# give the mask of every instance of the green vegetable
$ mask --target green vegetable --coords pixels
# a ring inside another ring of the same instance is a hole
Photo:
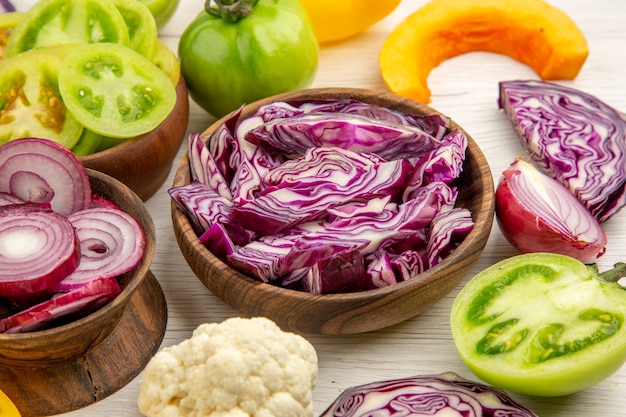
[[[73,45],[57,45],[25,52],[15,56],[4,58],[0,67],[0,145],[12,139],[23,137],[37,137],[51,139],[69,148],[73,147],[80,138],[83,127],[66,109],[58,88],[59,69],[64,59],[77,46]]]
[[[139,0],[146,5],[152,14],[159,28],[163,26],[170,20],[177,8],[180,0]]]
[[[85,43],[108,42],[120,43],[125,45],[129,45],[129,32],[124,19],[112,0],[40,0],[27,11],[12,32],[7,44],[5,54],[9,56],[40,47],[66,43]]]
[[[495,386],[518,393],[540,396],[558,396],[574,393],[601,382],[621,367],[626,360],[626,289],[614,281],[626,275],[626,264],[620,263],[612,270],[600,274],[594,265],[586,265],[571,257],[546,253],[534,253],[515,256],[497,263],[478,274],[460,291],[451,309],[451,327],[454,343],[463,361],[478,377]]]
[[[176,101],[176,93],[175,88],[169,77],[149,60],[133,50],[120,44],[108,43],[99,43],[79,46],[68,54],[59,71],[59,89],[68,109],[87,129],[104,136],[123,138],[134,137],[148,132],[157,127],[173,109]]]
[[[198,15],[185,30],[179,42],[179,56],[182,74],[186,81],[190,96],[206,111],[216,117],[221,117],[242,105],[271,95],[308,87],[312,83],[317,70],[319,49],[314,30],[306,13],[297,0],[220,0],[214,6],[210,0],[205,4],[205,10]]]

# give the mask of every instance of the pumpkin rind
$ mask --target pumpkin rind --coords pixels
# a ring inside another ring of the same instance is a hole
[[[541,0],[527,0],[522,2],[514,0],[433,0],[403,20],[389,35],[382,46],[379,57],[381,74],[391,92],[425,103],[430,102],[430,92],[427,82],[430,72],[445,60],[468,52],[479,51],[503,54],[531,67],[542,80],[575,79],[589,54],[586,38],[573,20],[562,11]]]

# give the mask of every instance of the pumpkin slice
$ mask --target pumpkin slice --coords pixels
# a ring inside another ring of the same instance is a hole
[[[394,93],[425,103],[430,102],[430,91],[426,82],[431,70],[447,59],[469,52],[480,51],[504,54],[532,68],[542,80],[573,79],[577,76],[588,55],[588,47],[586,39],[580,30],[566,13],[541,0],[432,0],[402,21],[388,36],[382,46],[379,57],[382,76],[388,88]]]

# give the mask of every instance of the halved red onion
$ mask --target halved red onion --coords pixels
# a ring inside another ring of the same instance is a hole
[[[79,263],[80,255],[74,228],[67,218],[43,206],[24,204],[0,206],[0,296],[13,297],[44,291],[57,284],[75,269]]]
[[[91,199],[91,186],[85,170],[79,159],[70,150],[51,140],[36,138],[21,138],[4,143],[0,148],[0,192],[8,193],[18,197],[27,202],[44,203],[49,203],[55,212],[66,215],[88,207]]]
[[[23,333],[41,330],[52,326],[55,321],[64,317],[80,318],[102,307],[120,293],[121,289],[115,278],[104,278],[95,280],[75,290],[54,296],[50,299],[8,317],[0,319],[0,333]]]
[[[53,288],[57,291],[65,291],[77,288],[97,278],[115,277],[134,268],[143,257],[146,242],[144,233],[137,221],[131,216],[125,212],[111,207],[102,206],[83,210],[72,214],[67,217],[76,230],[80,246],[81,255],[78,267],[69,275]]]
[[[537,252],[549,252],[568,255],[583,261],[603,255],[607,241],[605,233],[598,221],[581,202],[562,185],[552,178],[541,172],[531,163],[518,159],[503,172],[496,190],[496,218],[501,231],[508,241],[522,253]]]

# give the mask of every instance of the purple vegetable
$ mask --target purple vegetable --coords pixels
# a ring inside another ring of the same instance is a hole
[[[626,204],[626,122],[620,113],[594,96],[572,88],[552,83],[530,80],[500,82],[499,105],[509,117],[523,145],[540,168],[555,178],[576,196],[600,222],[606,221]]]
[[[62,319],[66,321],[82,317],[98,309],[109,302],[120,293],[121,289],[115,278],[98,278],[85,285],[66,293],[61,293],[47,300],[0,320],[0,333],[23,333],[41,330],[52,327]]]
[[[378,120],[384,120],[401,125],[417,127],[440,140],[450,127],[450,118],[437,113],[430,115],[416,114],[409,114],[388,108],[351,99],[322,99],[312,101],[304,100],[294,100],[287,102],[274,102],[260,107],[253,117],[261,119],[263,123],[280,118],[288,118],[307,113],[338,113],[355,114]]]
[[[16,10],[15,8],[9,0],[0,0],[0,13],[15,12]]]
[[[474,224],[469,210],[462,208],[454,208],[447,211],[440,211],[434,218],[431,224],[430,231],[430,236],[427,247],[429,267],[435,266],[442,260],[448,256],[465,238],[473,228]]]
[[[423,417],[442,416],[485,417],[538,417],[533,412],[518,403],[502,390],[463,378],[452,372],[447,372],[436,375],[426,375],[382,381],[356,386],[344,390],[320,417],[350,417],[399,416]]]
[[[404,187],[405,180],[411,169],[411,165],[402,159],[362,168],[356,168],[348,172],[336,171],[327,176],[303,178],[293,182],[286,181],[274,187],[269,187],[257,198],[235,207],[233,211],[233,220],[244,227],[264,235],[273,234],[323,215],[326,210],[352,200],[375,198],[396,193]]]
[[[80,258],[79,244],[72,224],[66,217],[40,205],[20,204],[0,206],[0,296],[8,297],[25,295],[44,291],[55,285],[76,269]]]
[[[230,115],[205,144],[198,134],[190,136],[189,152],[192,183],[168,190],[175,204],[187,214],[201,242],[228,265],[261,281],[293,289],[319,293],[358,291],[386,286],[412,277],[428,267],[428,243],[437,248],[442,258],[455,247],[461,235],[453,227],[436,229],[449,234],[440,237],[431,232],[431,224],[438,214],[453,210],[458,195],[453,181],[461,174],[468,141],[462,131],[448,131],[450,119],[439,115],[411,115],[358,101],[342,100],[276,102],[263,106],[252,116],[240,120],[241,110]],[[302,121],[308,122],[309,135],[296,133],[295,142],[286,134],[279,137],[274,135],[284,127],[289,130]],[[344,136],[327,131],[319,134],[314,129],[338,125]],[[231,195],[220,191],[227,184]]]
[[[99,278],[114,278],[136,267],[144,256],[146,241],[144,233],[137,221],[132,216],[121,210],[108,207],[98,207],[83,210],[73,213],[67,217],[76,231],[77,238],[80,243],[80,262],[74,271],[57,284],[51,287],[52,291],[59,292],[73,290]]]
[[[419,128],[411,126],[406,126],[353,114],[336,113],[331,115],[326,113],[306,113],[289,118],[272,120],[248,131],[245,135],[246,140],[271,152],[293,155],[302,155],[309,147],[332,146],[363,153],[374,153],[387,160],[392,160],[401,158],[420,157],[439,145],[439,141]]]

